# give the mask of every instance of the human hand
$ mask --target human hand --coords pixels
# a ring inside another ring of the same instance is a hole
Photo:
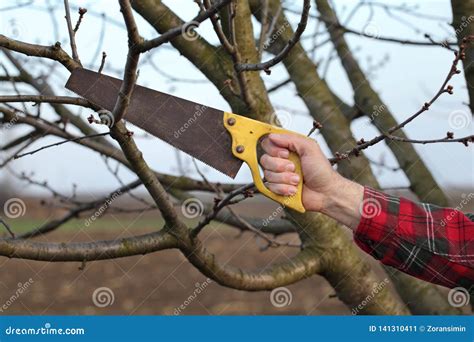
[[[290,151],[299,154],[303,176],[303,186],[302,201],[306,210],[322,212],[351,227],[357,224],[360,219],[359,207],[363,197],[363,187],[344,178],[335,171],[322,151],[316,141],[302,136],[282,134],[270,134],[260,143],[265,153],[260,159],[260,163],[264,170],[264,174],[269,190],[281,195],[290,196],[296,194],[299,175],[295,173],[295,165],[288,159]]]

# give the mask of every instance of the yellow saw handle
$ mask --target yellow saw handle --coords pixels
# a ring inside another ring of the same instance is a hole
[[[257,157],[257,145],[261,137],[270,133],[287,134],[298,134],[293,132],[238,115],[232,113],[224,112],[224,125],[232,137],[232,152],[234,156],[243,161],[248,165],[251,171],[254,183],[257,188],[262,194],[286,207],[290,208],[299,212],[304,213],[305,209],[302,203],[302,194],[303,178],[299,156],[295,152],[290,152],[289,160],[293,162],[295,166],[295,171],[300,177],[300,181],[297,186],[297,191],[295,195],[289,196],[284,196],[276,194],[269,190],[265,185],[260,175]]]

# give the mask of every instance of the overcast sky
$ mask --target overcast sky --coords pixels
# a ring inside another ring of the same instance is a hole
[[[372,65],[376,65],[389,56],[383,66],[372,71],[371,83],[399,121],[409,116],[436,93],[448,71],[453,57],[452,53],[443,48],[406,46],[347,35],[348,40],[365,71]],[[17,172],[34,171],[36,180],[47,180],[53,187],[66,192],[70,190],[72,183],[78,184],[78,190],[87,193],[96,193],[111,190],[117,186],[117,181],[107,170],[103,161],[98,155],[70,142],[21,159],[9,165]],[[72,5],[85,7],[89,9],[77,35],[78,52],[84,64],[98,70],[101,50],[107,51],[107,73],[121,72],[125,61],[127,39],[117,1],[70,1]],[[428,32],[436,39],[454,38],[454,32],[448,24],[451,20],[450,1],[404,1],[409,4],[419,3],[419,12],[438,17],[440,20],[427,20],[418,16],[400,15],[409,25],[405,24],[377,8],[371,18],[369,8],[361,9],[347,25],[352,28],[379,35],[424,40],[423,33]],[[193,83],[171,82],[161,73],[148,64],[140,66],[139,84],[225,110],[230,108],[216,88],[168,44],[153,56],[153,62],[162,71],[175,77],[198,81]],[[467,92],[462,73],[451,82],[455,89],[455,95],[445,95],[429,110],[407,127],[406,132],[411,139],[443,138],[449,129],[458,137],[474,133],[471,117],[466,106]],[[451,143],[415,147],[443,188],[453,186],[473,191],[474,164],[473,149]],[[48,1],[35,1],[34,5],[2,13],[0,26],[3,34],[29,42],[52,44],[56,40],[50,14],[44,9]],[[272,93],[271,99],[286,128],[306,134],[313,123],[293,86]],[[136,139],[149,164],[157,171],[176,174],[178,170],[175,150],[158,139]],[[330,62],[327,74],[327,80],[332,89],[352,105],[352,90],[338,60]],[[382,171],[375,166],[374,170],[383,186],[407,186],[408,182],[402,172]],[[192,0],[165,1],[185,20],[191,20],[198,8]],[[378,134],[366,119],[358,119],[351,125],[356,138],[369,139]],[[73,95],[63,88],[68,72],[60,65],[53,69],[50,81],[55,83],[58,95]],[[381,143],[366,152],[372,160],[384,159],[387,164],[396,166],[396,162],[388,149]],[[60,38],[66,51],[70,52],[63,9],[61,5],[53,14],[56,19]],[[284,68],[280,66],[275,68],[270,76],[262,76],[269,87],[287,78]],[[148,39],[157,35],[152,28],[136,14],[140,33]],[[340,16],[343,20],[357,2],[335,1]],[[206,22],[197,30],[212,42],[218,42],[210,24]],[[224,182],[233,180],[201,165],[209,179]],[[316,51],[316,58],[326,61],[332,47],[329,43]],[[235,182],[246,182],[250,180],[250,174],[244,165]],[[188,157],[181,155],[191,177],[199,178]],[[109,18],[103,38],[103,43],[99,48],[102,24],[101,12]],[[29,148],[32,149],[58,140],[47,137]],[[124,181],[134,179],[124,168],[120,173]],[[2,0],[0,9],[19,2]],[[454,118],[467,121],[460,124],[461,129],[452,124]],[[33,187],[20,187],[21,192],[36,191]],[[309,24],[309,33],[316,27],[314,18]],[[85,118],[92,113],[82,109],[81,116]],[[8,134],[19,135],[21,130],[11,130]],[[289,16],[294,24],[298,19],[298,15]],[[305,45],[310,48],[312,40],[304,40]],[[288,121],[289,111],[297,113]],[[1,130],[2,144],[6,132]],[[4,95],[7,89],[2,85],[1,91]],[[44,105],[43,111],[47,116],[48,108]],[[142,61],[148,60],[149,56],[144,55]],[[41,70],[50,70],[45,64]],[[318,137],[318,141],[325,147],[324,142]],[[14,75],[15,70],[6,64]],[[325,61],[320,69],[325,69]],[[26,93],[29,88],[21,88]]]

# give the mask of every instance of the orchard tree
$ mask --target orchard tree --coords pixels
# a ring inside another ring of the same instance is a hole
[[[67,213],[26,233],[16,234],[14,221],[4,216],[1,222],[9,234],[0,239],[0,256],[54,262],[82,262],[119,258],[177,248],[188,261],[204,275],[223,286],[246,291],[265,291],[292,284],[317,274],[327,279],[339,298],[352,310],[373,293],[374,285],[389,280],[394,287],[381,287],[373,299],[356,312],[362,314],[455,314],[461,312],[449,304],[447,298],[436,286],[414,278],[389,267],[384,267],[385,275],[380,275],[360,253],[341,225],[326,216],[316,213],[300,214],[285,208],[284,218],[269,219],[238,215],[231,206],[257,194],[252,184],[223,184],[210,182],[202,173],[200,179],[157,172],[148,165],[135,141],[131,126],[126,121],[127,111],[140,66],[151,62],[150,56],[164,49],[175,49],[197,69],[219,92],[234,112],[265,122],[279,124],[269,94],[284,87],[294,87],[314,121],[314,127],[307,130],[321,134],[332,153],[330,160],[341,174],[364,185],[381,188],[364,151],[377,144],[384,144],[393,154],[410,183],[409,190],[422,201],[448,207],[449,201],[415,148],[415,144],[448,143],[470,145],[474,136],[455,136],[450,132],[430,140],[408,138],[403,129],[414,120],[423,120],[423,116],[440,97],[454,93],[450,82],[463,68],[472,110],[474,100],[473,25],[474,2],[453,0],[453,34],[445,41],[436,41],[428,34],[421,40],[386,37],[367,30],[357,31],[339,20],[336,12],[328,0],[304,0],[297,4],[276,0],[196,0],[186,5],[195,8],[196,16],[190,21],[183,21],[174,11],[159,0],[119,0],[123,23],[103,19],[103,25],[120,25],[126,28],[128,39],[126,63],[118,73],[123,80],[111,117],[104,117],[102,109],[84,99],[61,94],[61,86],[50,74],[59,73],[58,65],[70,72],[83,66],[76,43],[81,27],[92,24],[85,19],[96,14],[94,8],[71,10],[68,0],[50,9],[55,23],[68,32],[69,44],[40,45],[18,39],[14,35],[0,34],[0,44],[5,65],[0,80],[8,95],[0,96],[1,149],[5,152],[1,167],[6,168],[15,160],[64,143],[77,144],[128,169],[137,179],[94,201],[81,202],[69,197],[62,198],[68,205]],[[436,73],[440,74],[439,90],[400,122],[395,119],[389,105],[383,102],[346,41],[351,34],[369,40],[416,46],[422,49],[447,49],[452,51],[452,65],[436,65]],[[142,185],[154,202],[142,210],[158,210],[164,220],[164,225],[147,234],[105,241],[58,243],[33,240],[59,229],[70,220],[90,214]],[[297,234],[299,252],[288,261],[273,264],[263,270],[240,269],[225,263],[207,249],[200,236],[213,220],[224,222],[237,229],[251,232],[263,240],[270,249],[291,245],[280,240],[281,234]],[[353,105],[345,102],[329,87],[320,63],[314,58],[314,52],[323,45],[333,45],[332,59],[339,58],[353,91]],[[194,209],[192,190],[213,193],[216,200],[202,208],[200,221],[193,226],[183,220],[176,202],[182,203],[189,211]],[[350,123],[366,116],[379,134],[364,140],[355,139]],[[366,6],[379,7],[398,16],[415,13],[408,7],[363,1],[354,6],[351,16],[357,16],[359,9]],[[214,44],[197,33],[198,26],[210,20],[219,44]],[[156,30],[156,38],[144,39],[135,19],[139,15]],[[271,87],[266,83],[278,64],[287,79]],[[56,136],[59,142],[32,150],[45,136]],[[110,72],[105,51],[96,66],[100,72]],[[6,201],[5,206],[13,215],[19,204]],[[97,123],[109,125],[106,133],[96,131]],[[24,182],[39,183],[27,175],[19,174]],[[62,197],[45,183],[40,183],[55,196]],[[295,26],[290,15],[299,19]]]

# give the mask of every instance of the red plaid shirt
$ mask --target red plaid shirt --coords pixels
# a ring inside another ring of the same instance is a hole
[[[474,288],[474,215],[464,214],[459,210],[449,208],[443,208],[428,204],[413,202],[403,197],[399,198],[382,193],[366,187],[364,193],[364,198],[361,210],[362,218],[354,234],[355,242],[365,251],[383,263],[398,269],[423,280],[452,288],[460,286],[465,288],[472,292]],[[469,201],[474,199],[474,194],[472,192],[462,200],[459,209]]]

